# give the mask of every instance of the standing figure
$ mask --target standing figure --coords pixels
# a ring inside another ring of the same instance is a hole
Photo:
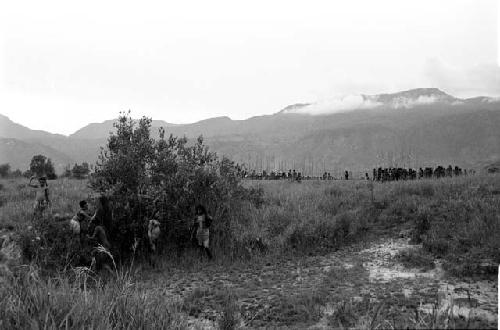
[[[446,176],[448,177],[452,177],[453,175],[453,169],[451,165],[449,165],[446,169]]]
[[[160,223],[157,219],[150,219],[148,222],[147,234],[148,238],[148,248],[147,259],[150,266],[155,267],[156,265],[155,259],[158,252],[157,245],[159,241],[159,238],[161,234]]]
[[[348,180],[349,178],[349,174],[347,170],[346,170],[344,174],[345,178],[345,180]]]
[[[28,185],[31,187],[36,189],[36,194],[34,206],[34,215],[37,217],[41,216],[46,209],[50,205],[49,190],[46,177],[44,175],[38,179],[39,183],[34,185],[32,182],[36,177],[31,177]]]
[[[302,175],[301,172],[298,172],[296,179],[296,181],[300,183],[302,179]]]
[[[156,247],[160,234],[161,234],[160,223],[157,219],[152,219],[148,221],[148,238],[151,250],[156,253]]]
[[[201,249],[205,251],[209,259],[212,259],[213,257],[209,247],[209,229],[212,223],[212,218],[208,215],[206,210],[203,205],[197,205],[195,209],[196,217],[194,223],[194,227],[196,230],[196,236],[198,245]]]
[[[105,230],[108,235],[112,232],[112,216],[108,198],[103,195],[99,196],[95,214],[90,221],[97,226],[102,226]]]

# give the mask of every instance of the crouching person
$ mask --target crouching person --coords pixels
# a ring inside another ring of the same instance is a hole
[[[84,235],[88,234],[88,228],[92,217],[88,213],[88,205],[87,201],[83,200],[79,202],[80,210],[76,214],[70,221],[70,228],[73,233],[81,238],[80,240],[83,241]]]
[[[195,230],[197,242],[199,247],[205,252],[210,261],[213,257],[209,245],[210,240],[209,237],[209,229],[211,226],[213,219],[208,215],[206,210],[203,205],[197,205],[195,209],[196,216],[193,227]]]
[[[110,251],[111,247],[106,232],[105,228],[101,223],[97,223],[93,231],[93,236],[87,235],[93,246],[93,250],[92,254],[95,261],[95,266],[97,272],[104,268],[112,273],[113,272],[110,266],[112,263],[112,256]]]

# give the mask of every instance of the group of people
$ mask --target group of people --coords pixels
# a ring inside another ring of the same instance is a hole
[[[430,178],[437,178],[450,177],[475,174],[474,170],[463,169],[457,166],[453,167],[450,164],[448,167],[438,166],[436,168],[428,167],[416,169],[410,168],[393,167],[383,168],[381,167],[373,169],[371,177],[367,171],[364,176],[359,176],[356,178],[383,182],[388,181],[411,180]],[[259,180],[287,180],[291,181],[314,180],[338,180],[339,178],[335,177],[329,172],[325,172],[320,176],[304,176],[301,172],[291,169],[287,171],[269,171],[264,170],[261,172],[241,170],[239,174],[242,179]],[[345,170],[341,179],[346,180],[353,179],[352,173],[347,170]]]
[[[104,268],[109,269],[110,265],[109,255],[97,247],[102,247],[107,251],[111,251],[112,244],[110,243],[109,234],[112,230],[112,217],[109,202],[106,196],[102,195],[97,198],[97,202],[93,216],[89,209],[89,203],[85,200],[79,201],[79,209],[73,217],[69,221],[69,227],[73,236],[81,246],[81,250],[85,251],[90,248],[91,257],[95,259],[95,265],[97,270]]]
[[[468,171],[457,166],[453,167],[450,164],[448,167],[438,166],[435,169],[431,167],[420,168],[417,170],[410,168],[409,169],[403,168],[396,168],[392,167],[388,168],[374,168],[371,180],[383,182],[388,181],[411,180],[430,178],[459,177],[458,176],[474,174],[473,170]],[[365,173],[365,179],[370,180],[368,173]]]
[[[259,180],[284,180],[299,181],[306,178],[301,174],[303,173],[290,169],[288,172],[284,171],[268,171],[264,170],[260,172],[253,170],[249,173],[247,170],[243,170],[238,173],[239,176],[244,179]]]
[[[95,212],[90,212],[89,204],[86,199],[79,202],[79,208],[75,215],[69,220],[69,228],[75,239],[84,247],[92,246],[92,256],[95,260],[96,268],[99,270],[104,267],[109,267],[109,255],[96,247],[103,246],[107,251],[111,251],[113,243],[113,237],[109,237],[114,234],[113,225],[113,219],[110,204],[108,199],[105,195],[101,195],[96,199]],[[195,207],[195,217],[190,227],[190,237],[209,259],[214,258],[210,249],[210,228],[214,219],[208,213],[205,207],[200,204]],[[46,177],[43,176],[39,178],[32,177],[29,182],[29,186],[36,189],[34,208],[34,218],[41,218],[51,205],[49,190],[49,186]],[[157,251],[157,246],[161,233],[161,226],[160,219],[155,218],[148,220],[146,224],[148,245],[149,251],[153,253]],[[57,220],[65,220],[57,214],[53,217]],[[37,179],[37,183],[32,182]]]
[[[301,172],[294,169],[290,169],[287,171],[269,171],[263,170],[262,172],[258,172],[254,170],[250,172],[243,170],[239,172],[239,176],[243,179],[258,180],[280,180],[297,181],[299,182],[303,180],[333,180],[337,179],[328,172],[326,172],[321,176],[305,176]]]

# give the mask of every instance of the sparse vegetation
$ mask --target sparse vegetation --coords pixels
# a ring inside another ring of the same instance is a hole
[[[12,171],[11,167],[9,163],[3,163],[5,164],[0,164],[0,178],[17,178],[22,176],[22,171],[18,169]]]
[[[86,162],[81,163],[83,164],[77,164],[75,163],[72,168],[68,165],[65,169],[63,176],[68,178],[83,179],[87,178],[90,172],[90,167],[88,163]]]

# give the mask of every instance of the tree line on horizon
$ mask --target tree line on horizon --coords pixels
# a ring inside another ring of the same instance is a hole
[[[12,170],[9,163],[0,164],[0,178],[13,178],[24,177],[29,178],[33,176],[40,177],[44,176],[53,181],[59,177],[65,177],[79,179],[87,178],[92,168],[86,161],[81,164],[74,163],[73,167],[67,165],[62,175],[58,176],[55,172],[54,166],[51,159],[43,155],[39,154],[32,157],[29,167],[25,172],[20,169]]]

